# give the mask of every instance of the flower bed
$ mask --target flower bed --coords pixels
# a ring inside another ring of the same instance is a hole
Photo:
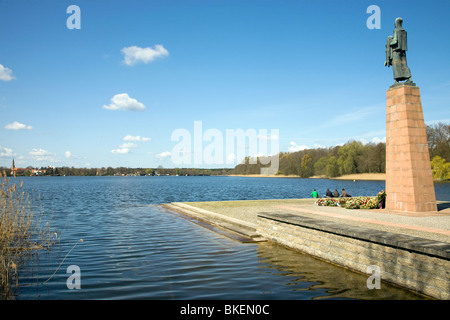
[[[383,205],[386,194],[384,190],[380,192],[375,197],[367,196],[360,197],[338,198],[320,198],[316,201],[315,205],[320,206],[335,206],[342,207],[348,209],[377,209],[384,206]]]

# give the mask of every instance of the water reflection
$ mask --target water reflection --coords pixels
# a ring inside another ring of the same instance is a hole
[[[410,291],[398,287],[382,281],[381,285],[381,289],[368,289],[366,283],[368,276],[345,269],[317,259],[309,255],[298,252],[270,242],[266,242],[257,244],[257,253],[258,259],[265,273],[270,274],[277,274],[285,277],[285,285],[290,287],[292,292],[307,291],[310,299],[374,299],[381,300],[385,299],[394,300],[401,300],[424,299],[425,298]]]

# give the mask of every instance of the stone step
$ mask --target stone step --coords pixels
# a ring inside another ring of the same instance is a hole
[[[230,237],[240,241],[241,242],[254,242],[267,241],[256,232],[256,227],[252,224],[236,219],[217,214],[209,211],[180,203],[171,203],[169,204],[164,204],[163,207],[189,217],[201,222],[200,224],[211,229],[218,231],[217,229],[224,230],[231,234]],[[239,235],[237,237],[233,235]]]
[[[219,214],[214,212],[199,208],[183,203],[175,202],[170,204],[174,206],[184,210],[188,210],[202,215],[208,217],[213,220],[221,221],[225,221],[245,228],[254,229],[256,230],[256,225],[252,223],[224,215]]]

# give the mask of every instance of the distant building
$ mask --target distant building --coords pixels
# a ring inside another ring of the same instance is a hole
[[[11,167],[10,174],[14,176],[17,175],[24,175],[26,170],[30,170],[29,169],[23,168],[19,168],[15,167],[15,163],[14,159],[13,159]]]
[[[31,175],[40,176],[44,174],[45,174],[46,170],[34,169],[31,170]]]
[[[21,176],[26,175],[26,173],[31,176],[35,175],[38,176],[42,175],[46,173],[46,170],[34,169],[29,167],[27,168],[19,168],[15,167],[15,163],[14,159],[13,159],[10,171],[10,174],[13,176],[19,175]]]

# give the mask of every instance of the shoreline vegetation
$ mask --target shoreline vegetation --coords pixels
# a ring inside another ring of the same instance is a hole
[[[231,174],[238,175],[253,175],[266,172],[287,177],[293,176],[305,178],[352,179],[362,179],[363,175],[366,175],[364,179],[372,179],[381,180],[386,168],[386,142],[372,143],[364,143],[360,141],[351,140],[345,144],[331,147],[321,147],[310,149],[305,149],[293,152],[280,152],[277,158],[271,157],[247,158],[240,164],[236,166]],[[450,180],[450,124],[438,123],[426,128],[430,160],[434,181],[440,181]],[[277,171],[272,170],[272,165],[277,162]]]
[[[111,168],[107,170],[104,168],[69,168],[63,167],[59,168],[49,167],[41,170],[38,174],[31,173],[29,170],[25,171],[16,170],[15,172],[11,171],[11,175],[5,168],[1,169],[6,177],[10,177],[15,176],[19,177],[32,176],[30,177],[39,176],[217,176],[240,177],[273,178],[295,178],[318,179],[343,180],[361,180],[386,181],[386,175],[384,172],[374,173],[360,173],[344,174],[339,176],[313,175],[305,177],[294,174],[285,174],[279,173],[275,174],[253,173],[235,173],[234,169],[225,168],[221,169],[174,168],[154,169],[130,168]],[[433,178],[435,182],[450,182],[450,163],[444,162],[440,157],[436,158],[444,165],[439,167],[433,166],[433,160],[431,163],[433,174]]]
[[[7,175],[26,176],[172,176],[227,176],[305,178],[319,178],[349,180],[385,180],[386,156],[386,143],[382,142],[376,143],[364,143],[360,141],[351,140],[345,144],[332,147],[321,147],[289,152],[281,152],[276,156],[247,157],[239,164],[232,168],[165,168],[161,166],[154,168],[103,167],[95,168],[58,167],[52,166],[37,168],[30,167],[18,168],[14,165],[14,158],[10,169],[3,168]],[[439,123],[426,127],[430,161],[434,181],[450,181],[450,124]],[[265,172],[272,172],[277,174],[260,174]],[[276,169],[272,168],[273,163],[277,164]]]
[[[338,177],[316,176],[311,176],[307,178],[311,179],[323,179],[346,180],[370,180],[383,181],[386,177],[386,173],[359,173],[355,174],[344,175]],[[227,176],[248,177],[253,177],[276,178],[300,178],[299,176],[293,175],[283,175],[279,174],[271,175],[258,174],[240,175],[231,174]]]
[[[1,209],[0,214],[0,300],[7,300],[15,298],[19,285],[19,274],[24,265],[28,264],[30,259],[34,256],[39,255],[40,251],[49,251],[55,243],[56,235],[51,229],[50,222],[44,212],[36,212],[33,196],[24,191],[23,186],[23,181],[19,183],[15,178],[7,178],[5,174],[0,172],[0,205]]]

